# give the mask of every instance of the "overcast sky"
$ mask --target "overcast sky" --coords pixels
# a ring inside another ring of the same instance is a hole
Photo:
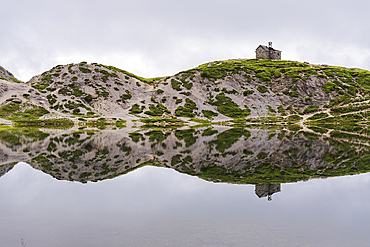
[[[65,0],[61,1],[45,0],[0,0],[2,11],[0,18],[0,65],[6,68],[18,78],[25,81],[57,65],[84,61],[112,65],[144,77],[152,77],[170,75],[210,61],[237,58],[254,58],[257,46],[272,41],[275,49],[282,50],[282,59],[287,60],[370,69],[370,19],[369,15],[370,1],[316,0],[307,1],[291,0],[190,0],[183,1],[169,0],[152,1],[148,0]]]

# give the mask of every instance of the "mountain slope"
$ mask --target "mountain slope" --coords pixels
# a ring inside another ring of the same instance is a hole
[[[5,80],[11,82],[15,82],[19,83],[22,81],[20,81],[14,77],[14,75],[7,70],[1,66],[0,67],[0,78],[1,80]]]
[[[187,117],[220,121],[239,118],[276,117],[298,114],[303,115],[303,120],[317,112],[330,113],[322,116],[327,117],[335,113],[330,108],[347,107],[360,104],[362,112],[367,107],[370,89],[370,71],[339,67],[313,65],[291,61],[251,60],[239,60],[217,61],[201,65],[193,69],[181,72],[173,76],[150,79],[145,79],[114,67],[97,64],[88,64],[84,62],[78,64],[60,65],[32,78],[27,84],[27,91],[19,96],[23,101],[22,105],[27,102],[37,107],[41,107],[46,110],[42,118],[69,117],[89,118],[94,117],[138,118],[159,117]],[[2,98],[3,106],[10,103],[5,102]],[[347,113],[352,111],[347,109]]]

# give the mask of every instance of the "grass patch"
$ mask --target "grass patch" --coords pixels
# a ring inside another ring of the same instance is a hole
[[[218,113],[210,110],[202,110],[202,112],[204,116],[205,117],[209,119],[213,119],[211,118],[216,117],[218,116]]]
[[[267,86],[266,88],[264,85],[259,85],[257,88],[257,89],[260,93],[264,93],[268,92]]]
[[[223,92],[216,96],[216,101],[214,101],[210,100],[209,104],[217,106],[217,108],[218,112],[226,116],[233,118],[244,118],[251,114],[251,110],[248,108],[244,109],[240,109],[236,103],[232,101],[232,99],[228,97],[227,98]]]

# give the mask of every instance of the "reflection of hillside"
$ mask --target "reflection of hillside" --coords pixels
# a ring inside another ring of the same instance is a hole
[[[13,163],[9,163],[11,164],[7,164],[0,166],[0,177],[7,173],[8,172],[13,168],[15,164]]]
[[[284,131],[280,130],[273,131],[265,129],[232,128],[221,126],[213,126],[194,129],[179,129],[175,130],[159,129],[150,129],[133,132],[126,129],[98,131],[94,130],[59,130],[54,133],[45,133],[41,131],[32,129],[17,129],[0,131],[1,147],[5,158],[3,164],[13,161],[27,161],[34,167],[47,173],[58,179],[86,182],[112,178],[147,164],[158,165],[172,168],[180,172],[194,175],[209,181],[254,184],[269,184],[305,180],[315,177],[327,177],[366,172],[370,171],[370,156],[366,142],[366,137],[361,137],[361,143],[352,144],[346,140],[348,135],[334,133],[333,137],[322,137],[313,133]],[[350,136],[352,142],[354,137]]]

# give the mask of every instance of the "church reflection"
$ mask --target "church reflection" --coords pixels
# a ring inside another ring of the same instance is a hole
[[[270,201],[272,200],[272,196],[273,194],[281,191],[281,184],[257,184],[255,187],[255,194],[260,198],[268,196],[268,201]]]

